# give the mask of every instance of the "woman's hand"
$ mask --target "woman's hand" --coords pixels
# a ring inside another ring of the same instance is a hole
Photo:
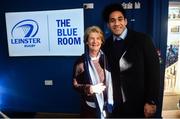
[[[95,85],[91,85],[90,88],[90,92],[91,94],[95,93],[99,94],[103,92],[105,90],[106,86],[102,83],[99,83]]]

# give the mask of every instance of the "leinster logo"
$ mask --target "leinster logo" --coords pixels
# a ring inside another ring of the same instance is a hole
[[[27,37],[25,38],[30,37],[34,37],[37,33],[39,29],[39,27],[36,21],[29,19],[25,20],[24,20],[17,23],[12,29],[11,33],[12,37],[16,38],[21,37]]]
[[[25,19],[27,20],[23,20],[14,25],[14,26],[11,31],[11,37],[12,35],[11,44],[14,45],[23,45],[25,47],[34,47],[37,45],[35,44],[40,44],[40,38],[36,37],[35,37],[38,32],[39,28],[38,23],[36,21],[29,19]]]

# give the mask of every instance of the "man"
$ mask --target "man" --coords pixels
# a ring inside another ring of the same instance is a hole
[[[124,8],[119,4],[111,4],[104,9],[103,13],[103,17],[108,27],[113,34],[108,38],[106,40],[103,48],[108,60],[111,67],[113,84],[114,109],[111,117],[153,117],[156,112],[158,96],[159,96],[160,78],[160,72],[158,56],[154,46],[151,39],[146,35],[142,33],[137,32],[127,28],[127,20]]]

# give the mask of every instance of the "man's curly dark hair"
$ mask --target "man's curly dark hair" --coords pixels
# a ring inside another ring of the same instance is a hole
[[[121,4],[117,3],[112,3],[114,4],[111,4],[105,7],[104,11],[103,9],[103,14],[102,15],[105,22],[108,22],[109,20],[109,16],[112,12],[116,11],[120,11],[123,15],[125,19],[126,18],[126,14],[125,10]]]

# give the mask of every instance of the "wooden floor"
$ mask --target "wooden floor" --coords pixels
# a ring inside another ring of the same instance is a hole
[[[180,119],[180,110],[164,110],[166,111],[162,111],[162,115],[163,119],[177,118],[179,118]]]
[[[179,103],[180,98],[180,94],[176,94],[171,93],[164,95],[163,100],[163,110],[178,110],[177,104]]]
[[[178,118],[180,119],[180,109],[178,105],[180,98],[180,94],[172,93],[166,93],[163,98],[163,104],[162,117],[166,119],[173,118]]]

